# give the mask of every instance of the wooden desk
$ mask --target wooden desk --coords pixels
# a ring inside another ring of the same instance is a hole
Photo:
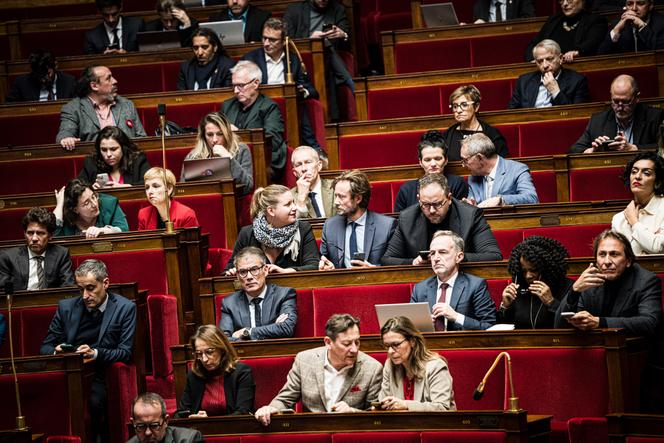
[[[609,434],[609,443],[624,443],[629,436],[638,437],[664,438],[664,415],[634,414],[617,413],[607,415]]]

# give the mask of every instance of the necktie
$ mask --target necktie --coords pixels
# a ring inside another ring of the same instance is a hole
[[[486,196],[485,194],[485,199],[491,198],[492,194],[492,190],[493,184],[494,179],[490,176],[485,176],[485,180],[486,184],[485,190]]]
[[[49,85],[51,86],[47,86],[48,90],[48,95],[47,99],[48,101],[52,101],[55,100],[55,96],[53,90],[53,85]]]
[[[255,326],[257,327],[262,326],[262,317],[260,303],[261,303],[261,299],[257,297],[251,300],[251,302],[254,306],[254,312]]]
[[[437,331],[446,331],[445,322],[445,317],[441,316],[436,318],[434,328]],[[446,283],[442,283],[440,286],[440,294],[438,299],[438,303],[446,303],[446,292],[449,285]]]
[[[503,21],[502,10],[501,5],[502,7],[502,2],[498,1],[496,1],[495,4],[495,22],[498,22]]]
[[[45,273],[43,267],[44,256],[36,256],[32,259],[35,260],[37,264],[38,289],[46,289],[47,287]]]
[[[357,223],[355,222],[351,222],[351,233],[349,241],[349,252],[350,260],[352,260],[354,255],[358,252],[357,243],[357,238],[356,231]]]
[[[316,200],[316,192],[311,191],[308,195],[315,212],[317,218],[318,217],[322,217],[323,215],[321,212]]]
[[[111,46],[117,46],[118,50],[120,48],[120,44],[117,27],[112,30],[113,36],[113,41],[111,42]]]

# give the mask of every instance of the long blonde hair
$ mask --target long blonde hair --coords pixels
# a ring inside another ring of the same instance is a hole
[[[263,188],[256,189],[251,200],[250,213],[251,220],[253,219],[261,213],[265,213],[268,207],[278,205],[278,197],[291,190],[285,186],[277,184],[273,184]]]
[[[206,115],[202,118],[199,124],[195,147],[191,152],[189,158],[194,159],[212,158],[212,150],[207,144],[205,137],[205,128],[207,124],[213,124],[219,128],[225,140],[226,148],[233,158],[237,153],[239,149],[240,138],[231,130],[231,123],[225,115],[218,112],[214,112]]]

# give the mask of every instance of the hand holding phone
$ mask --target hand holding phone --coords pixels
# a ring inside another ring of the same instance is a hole
[[[330,23],[324,23],[322,27],[322,32],[327,33],[325,32],[331,31],[334,25]]]
[[[572,317],[576,314],[575,312],[567,311],[566,312],[562,312],[561,315],[562,318],[568,319]]]
[[[109,181],[109,174],[107,173],[100,173],[99,175],[98,173],[95,181],[102,188],[107,186]]]
[[[60,345],[62,352],[75,352],[76,350],[76,346],[72,344],[64,343]]]
[[[424,261],[429,261],[429,255],[430,251],[426,250],[422,250],[424,251],[419,251],[418,256]]]

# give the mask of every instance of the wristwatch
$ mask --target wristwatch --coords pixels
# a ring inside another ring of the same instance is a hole
[[[250,329],[246,328],[245,328],[242,334],[241,338],[244,340],[248,340],[251,338],[251,334]]]

